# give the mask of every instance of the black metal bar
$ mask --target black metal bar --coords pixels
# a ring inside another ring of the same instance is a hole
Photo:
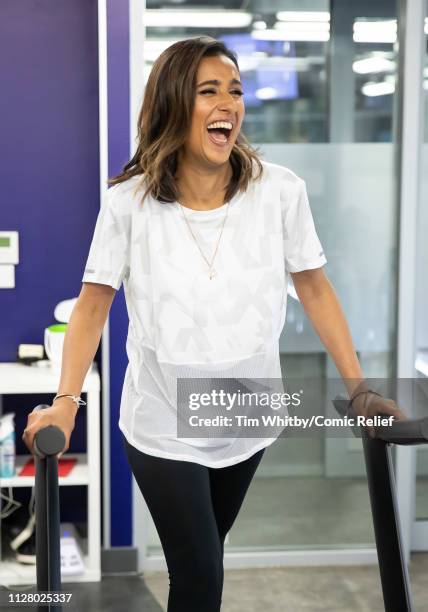
[[[376,438],[369,438],[364,427],[352,426],[354,436],[362,438],[371,507],[384,603],[385,612],[413,612],[413,608],[409,575],[405,558],[398,509],[393,462],[390,443],[410,445],[428,443],[428,418],[410,420],[396,421],[389,426],[376,427]],[[339,394],[332,402],[340,415],[355,418],[356,414],[353,410],[347,411],[348,400]]]
[[[64,449],[65,441],[65,435],[57,426],[49,426],[38,431],[34,438],[34,456],[36,472],[35,479],[36,545],[36,561],[37,587],[38,591],[61,591],[60,520],[58,473],[58,465],[57,454]],[[39,612],[61,612],[63,607],[59,604],[38,605]],[[46,405],[39,405],[34,410],[44,409]]]
[[[390,445],[382,440],[363,438],[363,444],[374,529],[385,610],[387,612],[412,612],[413,608],[407,564],[404,556],[395,489],[395,483],[391,451]]]
[[[428,417],[416,419],[408,419],[397,421],[393,421],[391,425],[382,425],[376,426],[376,440],[383,440],[384,442],[405,445],[425,444],[428,443]],[[347,416],[355,419],[357,416],[353,409],[347,410],[348,400],[341,395],[339,395],[333,400],[333,404],[337,412],[342,416]],[[355,424],[351,429],[356,437],[367,437],[363,428]],[[384,417],[390,415],[381,414]]]
[[[47,498],[46,487],[47,483],[46,474],[46,460],[36,456],[34,457],[35,465],[35,509],[36,519],[35,523],[36,535],[36,561],[37,587],[39,591],[43,591],[48,590],[49,579],[48,572],[48,551],[47,534],[48,530],[47,511]]]

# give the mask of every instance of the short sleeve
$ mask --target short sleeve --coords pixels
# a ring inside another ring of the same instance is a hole
[[[129,252],[131,213],[121,203],[121,198],[116,185],[108,189],[106,199],[99,212],[83,276],[81,282],[91,282],[109,285],[118,291],[123,280],[129,273]]]
[[[287,182],[281,194],[283,210],[284,253],[286,269],[290,272],[297,272],[309,269],[313,269],[323,266],[327,261],[326,257],[316,231],[308,199],[305,181],[296,176],[296,181],[293,183]]]

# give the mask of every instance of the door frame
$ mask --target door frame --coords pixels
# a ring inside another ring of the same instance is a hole
[[[425,49],[424,19],[426,15],[425,0],[398,0],[398,37],[400,41],[399,54],[399,104],[397,173],[399,178],[400,215],[399,232],[397,318],[397,358],[396,375],[398,379],[405,378],[415,379],[419,376],[416,367],[417,352],[416,331],[416,286],[417,254],[416,249],[421,180],[421,162],[423,123],[423,72]],[[395,469],[398,506],[404,543],[404,553],[408,562],[412,550],[428,550],[428,521],[415,521],[416,470],[416,447],[395,446]],[[396,403],[400,406],[400,396]]]

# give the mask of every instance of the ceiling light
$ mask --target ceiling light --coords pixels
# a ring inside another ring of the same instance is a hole
[[[251,23],[253,18],[252,14],[244,11],[222,10],[188,10],[182,9],[173,11],[160,9],[150,9],[144,11],[143,22],[146,27],[167,27],[172,28],[176,27],[195,28],[237,28],[248,27]]]
[[[265,21],[259,20],[253,22],[252,27],[256,30],[263,30],[267,28],[267,25]]]
[[[280,11],[276,13],[276,18],[281,21],[287,21],[294,22],[292,21],[317,22],[326,22],[330,21],[330,12],[318,11]]]
[[[272,87],[262,87],[264,88],[260,88],[255,91],[255,96],[260,99],[263,100],[275,99],[278,95],[278,91],[276,88]]]
[[[354,72],[359,74],[363,74],[385,72],[391,71],[395,70],[396,66],[395,62],[378,56],[374,56],[354,61],[352,67]]]
[[[324,42],[329,40],[330,36],[329,32],[325,31],[284,31],[280,29],[267,29],[266,30],[260,31],[256,30],[251,32],[251,37],[258,40],[287,41],[320,41]]]
[[[391,82],[367,82],[362,86],[361,90],[364,95],[371,97],[393,94],[395,90],[395,85]]]
[[[354,42],[363,43],[394,43],[397,39],[397,20],[377,20],[375,21],[355,21],[353,27],[353,38]]]
[[[283,31],[296,32],[294,31],[321,32],[330,32],[330,24],[327,22],[301,22],[303,21],[295,22],[285,22],[277,21],[274,25],[274,29],[278,29]]]

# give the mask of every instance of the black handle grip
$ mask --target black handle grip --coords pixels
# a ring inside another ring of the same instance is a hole
[[[63,431],[58,427],[54,425],[50,425],[41,429],[34,435],[33,448],[36,455],[42,458],[50,456],[56,455],[64,449],[66,441]],[[38,411],[50,407],[49,405],[42,404],[35,407],[33,411]]]
[[[428,417],[418,419],[394,420],[391,425],[380,425],[375,427],[376,437],[377,438],[389,443],[405,445],[424,444],[428,443]],[[355,419],[357,415],[353,408],[347,411],[349,401],[345,396],[338,394],[332,402],[337,412],[342,416],[347,416]],[[356,437],[361,437],[360,426],[354,425],[352,429]],[[390,416],[383,413],[377,413],[381,416],[387,417]]]

